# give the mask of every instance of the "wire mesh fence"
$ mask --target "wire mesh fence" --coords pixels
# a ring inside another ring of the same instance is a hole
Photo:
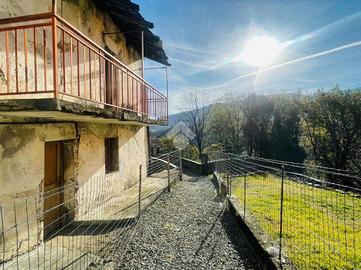
[[[175,151],[156,158],[150,158],[146,169],[140,165],[135,169],[139,171],[138,177],[132,186],[127,186],[126,181],[117,173],[96,176],[83,183],[75,182],[47,191],[40,192],[34,195],[22,196],[7,202],[1,202],[0,207],[0,269],[88,269],[92,267],[96,268],[103,259],[108,257],[116,251],[118,255],[126,249],[126,245],[134,230],[136,224],[144,210],[149,206],[164,192],[170,189],[173,182],[181,177],[181,162],[179,152]]]
[[[267,250],[281,266],[302,269],[361,269],[361,190],[356,187],[360,180],[358,173],[343,170],[267,159],[247,157],[228,153],[219,152],[217,157],[216,172],[227,188],[231,201],[237,204],[238,212],[242,218],[260,240],[268,246]]]

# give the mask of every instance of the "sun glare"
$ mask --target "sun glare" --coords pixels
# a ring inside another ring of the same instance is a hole
[[[254,37],[248,40],[245,45],[240,57],[243,62],[249,65],[261,68],[267,66],[273,62],[277,57],[281,51],[283,47],[281,43],[280,43],[275,39],[271,37],[267,36],[257,36],[259,37]]]

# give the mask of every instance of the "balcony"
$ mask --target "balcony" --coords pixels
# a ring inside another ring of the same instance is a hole
[[[168,116],[168,97],[156,89],[114,57],[58,15],[51,13],[44,13],[35,15],[0,19],[0,42],[1,46],[0,57],[0,113],[4,116],[13,116],[64,119],[64,114],[69,119],[77,115],[77,119],[86,117],[105,118],[111,121],[132,121],[153,124],[166,124]]]

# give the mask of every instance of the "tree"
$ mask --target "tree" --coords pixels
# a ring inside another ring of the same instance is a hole
[[[210,126],[212,133],[212,137],[215,143],[221,143],[224,149],[226,149],[235,153],[241,153],[244,149],[244,142],[242,129],[244,121],[244,118],[242,110],[242,96],[238,94],[233,93],[229,93],[222,97],[219,101],[212,109],[212,112]]]
[[[266,96],[251,94],[244,98],[242,107],[244,118],[243,126],[242,128],[247,147],[247,152],[250,156],[254,155],[264,157],[271,157],[270,140],[270,135],[272,124],[273,111],[274,107],[274,102],[270,96]]]
[[[170,152],[174,150],[175,150],[175,148],[173,144],[172,139],[167,137],[161,137],[159,141],[160,148],[165,152]]]
[[[212,116],[211,127],[213,136],[212,137],[222,144],[225,149],[238,153],[242,152],[246,149],[248,154],[261,157],[302,162],[305,157],[304,150],[299,146],[300,130],[299,126],[300,120],[299,112],[296,103],[296,97],[288,95],[266,95],[249,94],[237,94],[231,93],[224,96],[212,111]]]
[[[325,166],[348,170],[361,170],[361,161],[360,157],[361,147],[361,108],[361,93],[341,90],[337,85],[336,87],[327,92],[318,91],[314,97],[306,97],[300,102],[300,106],[302,113],[302,128],[305,139],[304,143],[311,159],[312,159],[318,164]]]
[[[183,100],[184,119],[183,120],[187,125],[189,129],[193,132],[194,138],[190,142],[197,150],[200,161],[204,159],[203,151],[206,145],[207,134],[207,130],[209,126],[210,118],[210,111],[208,106],[208,98],[205,91],[188,91],[184,93]]]
[[[289,95],[280,95],[278,96],[274,96],[274,105],[273,120],[270,137],[270,145],[272,150],[271,154],[271,158],[288,161],[299,162],[303,162],[305,158],[305,151],[300,145],[300,137],[301,133],[300,122],[301,121],[299,108],[297,105],[297,97]]]

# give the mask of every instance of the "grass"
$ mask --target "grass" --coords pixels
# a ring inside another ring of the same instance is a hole
[[[283,242],[284,250],[287,256],[298,269],[361,269],[361,197],[354,194],[336,190],[319,188],[285,179],[284,183]],[[281,182],[278,177],[271,175],[246,176],[246,213],[252,215],[262,229],[275,241],[279,241],[280,214]],[[232,181],[232,193],[244,206],[244,178],[240,177]]]

